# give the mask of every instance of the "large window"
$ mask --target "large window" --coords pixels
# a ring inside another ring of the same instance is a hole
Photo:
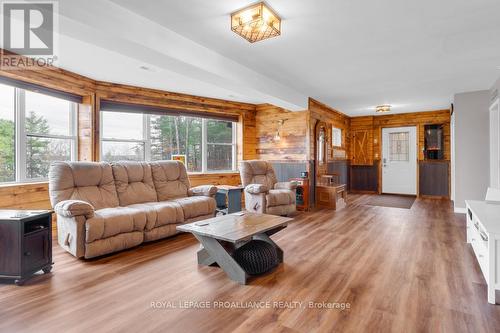
[[[0,84],[0,182],[25,182],[46,180],[51,161],[64,161],[76,159],[76,104],[62,99],[6,85]]]
[[[185,161],[188,172],[204,172],[231,171],[236,169],[236,128],[235,123],[228,121],[208,119],[186,116],[179,116],[133,113],[110,111],[101,111],[101,159],[106,161],[129,160],[170,160],[174,158],[179,158]]]

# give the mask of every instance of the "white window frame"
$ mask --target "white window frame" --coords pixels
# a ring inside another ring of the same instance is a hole
[[[343,139],[343,130],[340,128],[336,127],[332,127],[332,146],[336,148],[340,148],[343,147],[344,144]],[[340,144],[335,144],[336,133],[339,134],[340,140]]]
[[[204,135],[203,138],[202,152],[203,168],[203,172],[207,173],[228,172],[235,172],[236,170],[237,146],[237,142],[236,123],[232,121],[232,143],[222,143],[208,142],[207,135],[207,123],[212,119],[203,119],[203,123],[202,125]],[[208,153],[207,148],[208,150],[208,145],[223,146],[232,146],[232,163],[231,170],[208,170],[207,163]]]
[[[103,118],[104,112],[112,112],[110,111],[101,111],[100,114],[99,126],[101,135],[100,142],[99,146],[100,150],[100,160],[104,162],[102,153],[103,149],[103,142],[129,143],[139,143],[143,144],[144,148],[143,160],[150,160],[151,156],[150,134],[150,130],[148,125],[150,120],[150,116],[146,114],[142,114],[143,139],[119,139],[110,137],[108,138],[102,136],[103,132]]]
[[[14,88],[14,112],[15,134],[15,182],[9,182],[12,183],[22,183],[41,182],[46,181],[49,177],[33,178],[27,178],[27,161],[26,157],[27,151],[27,138],[30,137],[54,139],[66,139],[71,141],[71,161],[76,161],[78,153],[77,130],[77,104],[73,102],[68,102],[70,105],[70,135],[58,135],[34,133],[28,133],[25,128],[26,106],[26,90],[18,88]]]
[[[201,141],[202,148],[201,152],[202,154],[202,170],[199,172],[187,172],[191,174],[229,173],[237,172],[237,129],[236,122],[233,122],[232,131],[232,143],[207,143],[207,122],[212,119],[202,118],[202,143]],[[208,170],[207,165],[207,157],[208,155],[207,150],[208,144],[232,146],[232,170]],[[147,114],[143,114],[143,139],[123,139],[107,138],[101,135],[100,142],[100,157],[101,161],[104,161],[102,151],[103,142],[134,143],[140,143],[144,144],[144,161],[151,161],[151,128],[150,124],[151,120],[151,115]],[[104,112],[115,112],[102,110],[100,113],[100,122],[99,120],[100,133],[103,133],[103,116]]]

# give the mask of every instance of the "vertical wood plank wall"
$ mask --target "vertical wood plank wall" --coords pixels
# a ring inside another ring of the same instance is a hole
[[[327,155],[330,160],[338,160],[349,159],[350,147],[350,118],[346,115],[326,105],[311,98],[309,101],[309,111],[310,115],[309,126],[309,160],[315,160],[315,129],[317,122],[322,121],[329,125],[327,133],[327,139],[330,144],[328,144]],[[331,145],[332,127],[339,128],[343,130],[343,146],[340,148],[333,148]],[[345,158],[337,158],[333,152],[333,149],[337,149],[345,152]]]

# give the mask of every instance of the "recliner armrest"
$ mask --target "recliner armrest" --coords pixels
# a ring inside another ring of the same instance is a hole
[[[266,185],[260,184],[250,184],[245,187],[245,191],[251,194],[257,194],[266,193],[270,190],[269,189]]]
[[[83,216],[88,219],[92,218],[94,215],[94,207],[90,204],[84,201],[78,200],[67,200],[59,202],[55,205],[54,210],[57,214],[66,217],[72,217]]]
[[[199,185],[201,186],[192,187],[188,192],[189,196],[203,196],[212,197],[217,193],[218,189],[216,186],[208,185]]]
[[[297,187],[297,183],[293,182],[279,182],[274,185],[274,189],[280,189],[291,190],[295,190]]]

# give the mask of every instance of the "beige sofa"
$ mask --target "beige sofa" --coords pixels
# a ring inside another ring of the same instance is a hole
[[[177,234],[176,225],[209,218],[215,215],[216,203],[214,199],[217,188],[209,185],[191,188],[184,164],[177,161],[159,161],[157,162],[119,162],[110,164],[105,162],[56,162],[51,165],[49,176],[49,190],[51,203],[57,215],[58,241],[61,246],[76,257],[91,258],[133,247],[145,242],[152,241]]]
[[[296,184],[289,182],[278,182],[272,164],[266,161],[256,160],[250,160],[246,161],[242,161],[240,165],[240,173],[243,184],[245,188],[245,206],[247,211],[261,213],[276,215],[288,215],[296,212]]]

